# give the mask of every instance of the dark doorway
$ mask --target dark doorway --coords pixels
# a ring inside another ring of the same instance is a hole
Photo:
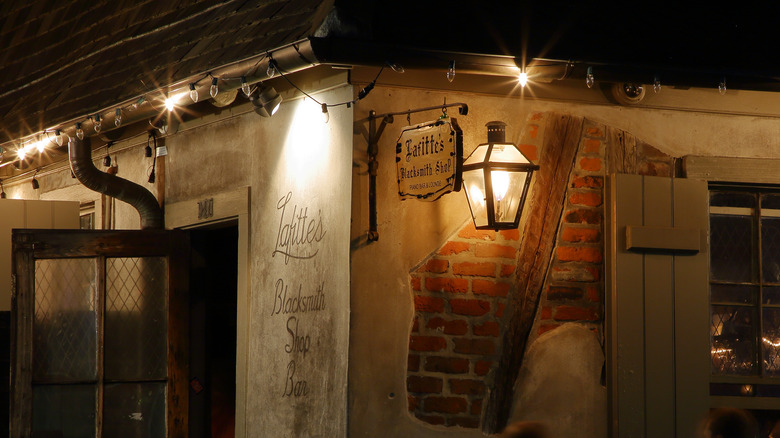
[[[235,428],[236,372],[236,317],[238,262],[238,227],[235,221],[209,227],[193,229],[191,233],[192,252],[190,314],[190,437],[210,437],[214,438],[233,437]]]

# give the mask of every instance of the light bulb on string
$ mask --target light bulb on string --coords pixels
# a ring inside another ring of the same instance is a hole
[[[35,146],[39,153],[40,154],[44,152],[46,148],[47,139],[39,139],[35,144]]]
[[[661,85],[660,78],[657,76],[654,77],[653,89],[654,93],[659,93],[661,89]]]
[[[82,128],[82,126],[80,122],[79,122],[74,126],[76,127],[75,134],[76,132],[76,136],[79,140],[83,140],[84,138],[84,132]]]
[[[248,98],[251,93],[251,89],[250,86],[247,81],[245,76],[241,76],[241,89],[242,91]]]
[[[455,63],[454,59],[449,61],[448,69],[446,75],[448,82],[452,83],[455,77]]]
[[[273,78],[276,72],[275,61],[271,58],[268,62],[268,66],[266,72],[268,78]]]
[[[102,127],[102,123],[100,115],[95,114],[93,121],[94,120],[93,128],[96,133],[100,132]]]
[[[329,121],[329,114],[326,102],[321,104],[322,112],[322,116],[324,123],[328,123]]]
[[[404,67],[401,65],[391,61],[387,61],[387,65],[394,71],[397,73],[404,73],[405,71]]]
[[[218,78],[214,77],[211,83],[210,92],[209,92],[211,97],[214,98],[217,96],[219,91],[217,83],[218,83]]]
[[[24,147],[19,147],[19,149],[17,149],[17,156],[20,161],[21,161],[25,160],[27,152],[26,148]]]
[[[145,99],[142,95],[142,97],[140,97],[132,104],[128,107],[128,110],[132,111],[135,110],[144,103],[145,103]]]
[[[199,99],[198,92],[195,87],[195,83],[190,83],[189,86],[189,96],[192,101],[196,103]]]
[[[721,95],[725,95],[727,91],[726,82],[725,78],[721,78],[721,80],[718,86],[718,90]]]
[[[122,112],[121,108],[117,108],[115,111],[115,116],[114,123],[116,127],[119,127],[121,125],[122,121]]]
[[[58,146],[62,146],[63,144],[63,139],[61,130],[57,129],[56,131],[55,129],[55,141]]]
[[[518,76],[518,81],[522,88],[523,86],[523,88],[527,85],[528,79],[528,75],[526,72],[522,71],[521,71]]]
[[[595,82],[595,78],[593,72],[592,67],[589,66],[587,69],[586,78],[586,84],[588,88],[592,88]]]

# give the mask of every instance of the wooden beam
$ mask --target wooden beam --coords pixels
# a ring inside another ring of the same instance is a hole
[[[574,164],[583,125],[583,118],[551,113],[546,123],[542,154],[529,208],[530,216],[525,224],[518,263],[519,270],[522,274],[518,280],[515,294],[510,299],[508,310],[510,317],[509,324],[503,338],[501,353],[493,385],[490,391],[482,424],[484,433],[495,433],[505,426],[508,420],[514,395],[514,386],[523,360],[523,356],[535,316],[554,245],[563,209],[567,186]]]

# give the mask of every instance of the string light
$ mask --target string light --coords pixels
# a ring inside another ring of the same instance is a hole
[[[394,71],[401,74],[405,73],[405,70],[403,66],[399,64],[389,61],[387,61],[387,65]]]
[[[0,199],[6,199],[6,192],[5,194],[4,189],[3,184],[1,179],[0,181]]]
[[[213,98],[217,96],[219,91],[218,86],[218,78],[214,77],[212,79],[209,95]]]
[[[727,91],[726,82],[725,76],[724,78],[721,78],[721,80],[718,86],[718,90],[721,95],[725,95]]]
[[[326,103],[322,103],[321,105],[322,111],[322,116],[324,123],[328,123],[329,121],[329,114]]]
[[[198,92],[195,87],[195,83],[190,83],[189,86],[189,96],[192,101],[196,103],[198,102]]]
[[[132,103],[128,109],[131,111],[135,110],[144,103],[145,103],[145,98],[142,96],[140,96],[133,104]]]
[[[250,86],[247,81],[245,76],[242,75],[240,79],[241,79],[241,90],[248,98],[251,93],[251,89]]]
[[[267,77],[269,78],[273,78],[276,72],[276,65],[275,61],[271,58],[268,62],[268,66],[266,72]]]
[[[46,145],[46,143],[49,141],[46,139],[40,139],[35,145],[39,153],[43,153],[45,151]]]
[[[37,179],[36,178],[37,174],[40,170],[40,168],[38,168],[34,173],[33,177],[31,182],[33,190],[36,190],[40,188],[39,183]]]
[[[57,129],[56,131],[55,129],[55,141],[58,146],[62,146],[63,144],[63,139],[61,130]]]
[[[589,66],[587,69],[586,80],[586,84],[588,88],[592,88],[595,82],[595,78],[593,74],[592,67]]]
[[[101,119],[100,115],[96,114],[93,119],[94,121],[93,128],[95,132],[95,133],[99,133],[101,130],[102,126]]]
[[[76,136],[79,140],[83,140],[84,138],[84,131],[82,130],[82,126],[80,122],[79,122],[75,125],[76,131],[75,129]]]
[[[655,94],[659,93],[661,89],[661,85],[660,78],[657,76],[654,77],[653,90]]]
[[[26,152],[27,154],[26,148],[22,147],[21,146],[18,150],[17,148],[17,156],[20,161],[23,161],[26,157]]]
[[[174,110],[177,99],[173,96],[169,96],[171,97],[166,98],[164,102],[164,104],[166,108],[169,112]]]
[[[448,82],[452,83],[455,77],[455,61],[450,59],[448,69],[446,75]]]
[[[115,116],[114,123],[116,127],[120,127],[120,126],[122,122],[122,112],[121,108],[117,108],[115,111]]]
[[[528,80],[528,75],[525,71],[521,71],[518,75],[518,81],[520,85],[524,88],[527,84]]]

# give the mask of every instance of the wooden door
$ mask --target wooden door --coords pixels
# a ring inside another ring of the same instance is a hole
[[[183,231],[109,231],[15,230],[13,234],[13,269],[15,282],[12,299],[11,382],[11,436],[80,437],[116,437],[187,436],[188,391],[187,378],[187,300],[189,252],[189,236]]]
[[[708,194],[706,181],[616,174],[609,178],[608,259],[607,328],[610,417],[610,429],[612,437],[694,437],[697,423],[703,419],[709,406],[709,309],[707,232],[708,228]]]

